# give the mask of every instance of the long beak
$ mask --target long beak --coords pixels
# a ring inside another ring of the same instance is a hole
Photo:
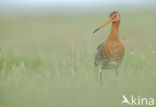
[[[97,32],[99,30],[108,24],[112,22],[111,18],[110,20],[109,18],[106,23],[94,30],[93,33]]]

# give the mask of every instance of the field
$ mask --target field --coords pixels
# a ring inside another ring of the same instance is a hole
[[[125,55],[122,63],[118,70],[119,74],[117,78],[114,71],[115,70],[107,70],[103,71],[103,81],[102,88],[98,88],[98,68],[94,68],[94,54],[97,46],[108,37],[110,30],[111,24],[95,34],[92,33],[94,29],[105,22],[108,18],[108,13],[85,14],[71,15],[61,15],[39,16],[4,17],[0,17],[0,107],[78,107],[121,107],[122,95],[130,96],[131,95],[150,98],[151,97],[156,97],[156,64],[156,36],[155,32],[156,28],[156,16],[155,11],[142,11],[138,12],[121,12],[120,37],[125,46]],[[128,107],[125,103],[122,107]]]

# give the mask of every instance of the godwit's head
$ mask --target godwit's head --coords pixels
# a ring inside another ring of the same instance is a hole
[[[120,13],[116,11],[113,12],[109,15],[109,19],[107,20],[111,20],[111,22],[121,21],[120,20]]]
[[[120,13],[116,11],[115,11],[111,13],[110,12],[109,18],[106,22],[106,23],[99,27],[95,30],[94,30],[93,34],[94,33],[104,27],[110,23],[119,22],[120,22]]]

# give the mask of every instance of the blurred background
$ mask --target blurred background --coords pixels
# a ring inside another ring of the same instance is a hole
[[[148,9],[152,9],[155,7],[156,1],[154,0],[125,0],[127,1],[121,0],[73,0],[31,0],[1,0],[0,3],[0,12],[2,16],[9,15],[9,16],[14,15],[14,16],[19,15],[26,15],[24,16],[30,15],[34,16],[39,15],[44,15],[63,14],[76,14],[80,13],[82,14],[100,12],[108,12],[113,10],[124,11],[141,11]]]
[[[42,107],[46,105],[46,107],[106,107],[121,107],[122,95],[130,96],[131,95],[145,97],[156,97],[155,89],[156,90],[154,81],[156,81],[155,75],[156,46],[155,28],[156,20],[156,0],[0,0],[0,107]],[[95,34],[92,33],[96,28],[105,22],[112,11],[119,11],[121,15],[121,19],[119,35],[121,40],[125,46],[125,55],[124,60],[119,69],[119,75],[116,83],[116,77],[113,70],[107,70],[103,72],[103,84],[102,88],[98,88],[98,69],[94,67],[94,55],[96,48],[101,42],[105,41],[109,34],[110,30],[111,24],[102,29]],[[124,105],[125,107],[129,105]]]

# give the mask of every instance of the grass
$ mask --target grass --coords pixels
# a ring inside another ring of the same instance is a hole
[[[155,11],[149,11],[145,12],[137,12],[121,13],[120,37],[125,46],[125,56],[123,61],[118,70],[120,75],[116,78],[114,70],[105,70],[103,73],[103,81],[102,88],[98,88],[98,69],[94,67],[94,53],[97,46],[107,38],[110,30],[110,25],[101,30],[94,35],[92,32],[95,28],[104,23],[107,19],[109,13],[101,13],[97,14],[69,16],[58,15],[37,17],[24,17],[0,18],[0,92],[0,107],[44,107],[42,106],[51,107],[121,107],[122,95],[124,94],[128,96],[132,95],[144,97],[156,97],[155,89],[156,90],[155,82],[156,68],[155,64],[156,56],[155,50],[156,52],[155,22],[156,16]],[[127,107],[126,103],[123,107]]]

